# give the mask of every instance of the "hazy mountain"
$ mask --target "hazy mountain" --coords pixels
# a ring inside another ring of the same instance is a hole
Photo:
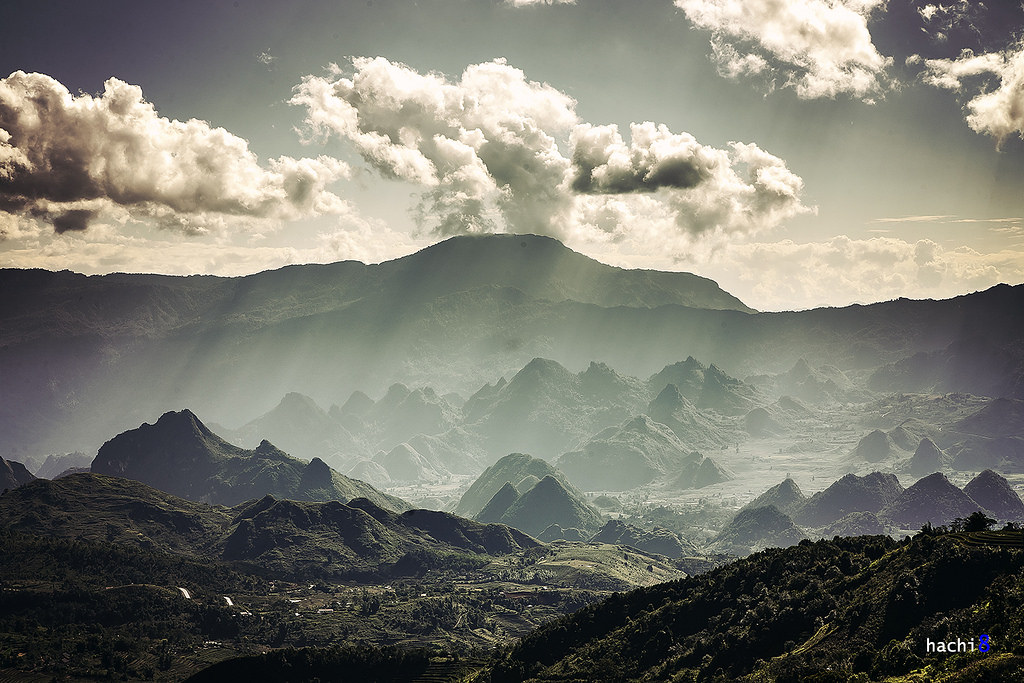
[[[0,307],[0,372],[7,390],[0,395],[0,451],[7,459],[73,450],[92,451],[107,435],[128,429],[171,405],[188,405],[222,424],[240,424],[267,410],[266,397],[297,391],[325,404],[341,401],[355,389],[376,393],[399,380],[409,386],[432,386],[441,394],[472,391],[489,379],[513,373],[535,357],[547,357],[569,367],[582,367],[599,358],[620,373],[643,377],[677,360],[681,349],[743,374],[784,372],[802,357],[815,368],[831,364],[845,371],[865,370],[969,338],[982,328],[994,350],[1014,354],[1022,332],[1013,315],[1024,305],[1024,288],[1004,286],[947,301],[906,301],[789,313],[755,314],[740,310],[713,310],[715,301],[673,294],[654,280],[693,284],[692,276],[611,269],[569,251],[548,237],[483,236],[455,238],[403,259],[372,266],[352,262],[296,266],[240,278],[125,275],[87,276],[31,270],[0,270],[4,301]],[[1012,389],[1024,373],[983,352],[974,360]],[[617,286],[591,290],[596,272],[612,273]],[[965,389],[976,372],[953,375],[950,390]],[[569,262],[580,265],[538,276],[537,268],[562,266]],[[457,261],[471,253],[480,261],[469,264]],[[677,382],[682,394],[701,407]]]
[[[1019,339],[1024,330],[1019,322],[1011,317],[999,317],[1001,331],[995,336],[976,330],[987,330],[988,326],[977,327],[962,338],[953,341],[941,350],[920,351],[908,357],[879,368],[869,379],[869,387],[877,391],[934,392],[938,393],[956,391],[994,397],[1024,398],[1024,384],[1021,380],[1024,355],[1018,346],[1005,340],[1015,338]],[[993,299],[1013,294],[998,287],[990,291]],[[989,306],[998,305],[993,301],[985,301]]]
[[[363,496],[385,506],[401,510],[410,507],[403,500],[380,492],[368,484],[341,475],[316,458],[307,463],[292,457],[263,440],[255,450],[246,450],[228,443],[213,433],[188,409],[166,413],[154,424],[146,424],[115,437],[101,447],[92,466],[92,472],[137,480],[173,494],[193,500],[234,505],[244,500],[270,494],[300,500],[349,500]]]
[[[901,493],[898,498],[885,506],[879,513],[879,517],[887,520],[905,529],[917,529],[927,522],[937,525],[946,524],[957,518],[965,518],[982,507],[969,496],[953,484],[940,471],[921,479]]]
[[[995,516],[999,521],[1018,520],[1024,519],[1024,503],[1006,479],[991,470],[983,470],[963,488],[963,492],[983,508]]]
[[[786,547],[797,543],[807,536],[794,524],[792,519],[772,506],[755,508],[744,508],[712,539],[712,546],[718,549],[739,554],[748,554],[752,548],[767,547]]]
[[[862,399],[867,393],[859,390],[853,381],[841,370],[833,365],[826,364],[816,368],[811,366],[805,358],[800,358],[787,372],[766,378],[768,387],[776,395],[789,395],[814,404]]]
[[[417,435],[436,435],[447,431],[462,422],[462,413],[429,387],[410,389],[403,384],[397,383],[391,386],[380,400],[360,412],[359,416],[363,422],[362,432],[369,441],[381,448],[388,449]]]
[[[769,411],[762,407],[758,407],[751,410],[744,416],[743,420],[744,430],[751,436],[757,438],[766,438],[779,435],[788,431],[786,427],[777,420]]]
[[[574,484],[585,490],[626,490],[649,483],[659,477],[682,468],[686,462],[690,452],[668,427],[655,421],[644,414],[619,425],[605,429],[588,440],[580,450],[564,453],[555,463]]]
[[[1024,400],[999,398],[989,402],[982,408],[973,414],[955,423],[952,427],[955,431],[967,434],[988,437],[999,437],[1018,436],[1024,433]]]
[[[539,481],[547,476],[553,476],[575,495],[582,497],[581,493],[567,481],[565,474],[544,460],[520,453],[512,453],[502,458],[483,472],[462,496],[454,511],[455,514],[466,517],[474,517],[481,511],[498,491],[508,482],[515,486],[526,477],[535,477]]]
[[[341,424],[329,415],[311,398],[294,391],[285,395],[276,407],[229,434],[236,442],[246,446],[254,446],[265,439],[277,444],[288,453],[304,459],[320,458],[333,464],[338,465],[369,453],[367,447],[357,439]]]
[[[486,455],[480,438],[461,427],[455,427],[441,434],[435,435],[418,434],[409,439],[407,443],[431,462],[455,474],[478,474],[483,468]]]
[[[21,462],[11,461],[0,458],[0,490],[13,489],[36,479]]]
[[[712,410],[724,415],[740,415],[757,406],[763,399],[757,389],[725,373],[713,364],[705,366],[690,355],[686,360],[665,367],[648,380],[648,386],[652,393],[659,394],[670,384],[674,384],[679,393],[701,410]]]
[[[554,456],[588,436],[642,410],[647,401],[641,383],[622,377],[604,365],[592,363],[585,372],[575,374],[553,360],[534,358],[507,383],[497,388],[488,385],[472,396],[465,405],[467,429],[482,436],[491,455],[515,451],[528,451]]]
[[[703,455],[698,452],[692,452],[684,461],[680,472],[670,483],[673,488],[680,489],[696,489],[734,479],[735,475],[727,468],[721,465],[711,458]]]
[[[675,384],[668,383],[647,406],[647,413],[654,420],[669,427],[682,442],[696,448],[719,448],[732,440],[723,429],[702,412],[688,399],[682,395]]]
[[[88,468],[92,461],[92,457],[84,453],[77,452],[61,455],[51,454],[43,461],[35,472],[35,475],[40,478],[52,479],[71,468],[79,468],[83,467]]]
[[[807,499],[798,486],[791,478],[787,478],[778,484],[770,488],[745,506],[744,509],[750,509],[771,506],[788,515],[792,516],[803,506]]]
[[[374,457],[373,461],[379,464],[385,469],[391,480],[403,482],[422,482],[439,480],[446,472],[443,467],[436,466],[407,443],[401,443],[386,453],[382,451]]]
[[[846,475],[825,489],[811,496],[794,516],[794,522],[806,526],[821,526],[836,521],[852,512],[870,512],[877,513],[900,496],[903,489],[895,475],[874,472],[862,477],[851,474]]]
[[[985,469],[996,469],[1000,471],[1013,473],[1024,472],[1024,438],[1017,436],[995,437],[968,436],[948,448],[947,452],[953,457],[951,465],[954,469],[964,471],[975,471]]]
[[[508,554],[538,545],[536,541],[515,530],[498,525],[484,525],[444,513],[420,510],[397,513],[386,510],[361,497],[348,503],[284,501],[269,495],[231,508],[188,501],[131,480],[86,473],[55,481],[40,480],[0,497],[0,525],[13,530],[43,536],[111,541],[183,555],[245,563],[277,576],[296,578],[376,578],[419,573],[432,562],[442,562],[454,554]]]
[[[876,463],[885,460],[894,454],[894,445],[892,440],[889,435],[880,430],[876,429],[861,438],[858,443],[853,452],[853,456],[857,459],[872,463]]]
[[[680,538],[677,534],[661,527],[656,527],[648,531],[618,520],[609,520],[589,541],[593,543],[606,543],[633,547],[646,552],[659,554],[674,558],[695,554],[697,550],[693,544]]]
[[[587,503],[583,497],[570,491],[555,477],[547,475],[531,488],[520,495],[506,508],[500,519],[501,523],[521,530],[535,537],[554,523],[565,529],[575,528],[585,532],[597,530],[604,522],[597,510]]]
[[[920,442],[914,454],[908,463],[909,472],[918,477],[923,476],[929,472],[933,472],[940,471],[949,465],[949,459],[935,444],[930,438],[924,438]]]
[[[361,460],[351,467],[345,474],[351,478],[366,482],[374,486],[384,487],[390,485],[392,481],[388,471],[380,464],[372,460]]]

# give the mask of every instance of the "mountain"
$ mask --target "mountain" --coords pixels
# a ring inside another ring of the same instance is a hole
[[[744,508],[712,539],[711,546],[720,550],[740,554],[748,554],[753,548],[772,547],[785,547],[796,544],[807,536],[795,525],[790,517],[771,506],[755,508]]]
[[[254,446],[265,439],[279,445],[283,450],[303,459],[318,457],[326,461],[339,465],[356,457],[369,455],[366,446],[354,437],[345,427],[330,416],[311,398],[296,392],[290,392],[284,396],[276,407],[229,434],[238,443]]]
[[[462,496],[454,511],[455,514],[466,517],[475,517],[507,482],[518,488],[520,482],[527,477],[535,477],[538,482],[546,476],[552,476],[561,482],[564,487],[577,496],[582,497],[581,493],[569,483],[564,474],[544,460],[520,453],[512,453],[502,458],[483,472]],[[520,492],[526,492],[526,487]]]
[[[1024,503],[1005,478],[990,470],[983,470],[963,488],[963,492],[983,508],[995,516],[999,521],[1018,520],[1024,519]]]
[[[949,465],[949,459],[935,444],[930,438],[924,438],[920,442],[908,464],[910,473],[919,477],[924,476],[926,473],[940,471]]]
[[[885,527],[876,514],[869,512],[852,512],[837,520],[820,528],[820,534],[822,538],[831,538],[837,536],[853,536],[876,535],[885,533]]]
[[[673,488],[680,489],[696,489],[734,479],[735,475],[727,468],[719,464],[711,458],[704,456],[698,452],[694,452],[687,457],[678,476],[670,482]]]
[[[669,427],[680,441],[695,448],[719,448],[733,440],[728,437],[724,429],[711,420],[709,416],[703,413],[688,399],[682,395],[675,384],[669,383],[649,402],[646,413],[654,420]]]
[[[439,395],[470,392],[496,377],[509,376],[538,356],[576,369],[598,358],[621,373],[643,378],[678,360],[680,349],[743,375],[784,372],[802,357],[815,368],[833,365],[846,373],[867,373],[879,366],[977,337],[983,329],[992,353],[982,351],[971,368],[1000,378],[1010,397],[1024,398],[1024,372],[998,354],[1018,359],[1022,331],[1014,316],[1024,303],[1024,288],[1003,286],[946,301],[894,301],[874,305],[757,315],[738,305],[724,311],[716,301],[660,286],[660,282],[694,283],[691,276],[615,270],[574,254],[547,237],[500,236],[457,237],[408,257],[373,266],[354,262],[297,266],[236,278],[116,274],[92,276],[31,270],[0,270],[0,349],[0,371],[6,390],[0,394],[0,453],[10,460],[71,451],[93,452],[109,434],[124,431],[172,405],[187,405],[220,424],[242,424],[267,410],[267,396],[280,396],[281,387],[324,401],[341,401],[356,389],[375,394],[395,383],[434,387]],[[967,390],[974,372],[953,374],[949,390]],[[593,288],[596,272],[611,273],[616,286]],[[537,270],[571,262],[577,265],[558,272]],[[471,264],[455,261],[469,255],[480,260]]]
[[[770,378],[769,384],[776,395],[789,395],[814,404],[819,404],[837,401],[846,401],[862,399],[865,395],[843,371],[833,365],[826,364],[818,368],[812,367],[802,356],[788,371]]]
[[[13,489],[36,479],[21,462],[11,461],[0,458],[0,490],[4,490]]]
[[[369,406],[359,408],[358,416],[361,421],[361,432],[367,440],[380,448],[389,449],[418,435],[436,435],[447,431],[462,422],[462,413],[429,387],[410,389],[402,383],[392,384],[381,399]]]
[[[648,380],[648,386],[652,393],[658,394],[670,384],[674,384],[679,393],[701,410],[713,410],[722,415],[740,415],[756,407],[763,400],[756,388],[730,376],[713,364],[705,366],[690,355],[686,360],[665,367]]]
[[[468,400],[465,407],[467,430],[482,436],[491,457],[510,452],[531,452],[554,456],[599,430],[620,422],[627,416],[639,413],[648,402],[641,384],[618,375],[605,366],[593,363],[582,373],[573,373],[560,364],[550,359],[534,358],[512,377],[509,382],[497,388],[487,385]]]
[[[955,423],[952,427],[955,431],[967,434],[994,438],[1001,437],[1020,436],[1024,431],[1024,400],[998,398],[991,401],[975,413]]]
[[[500,521],[508,510],[520,498],[520,493],[514,485],[506,481],[502,487],[494,495],[487,503],[479,513],[474,516],[476,520],[483,523],[495,523]]]
[[[798,486],[791,478],[787,478],[778,484],[770,488],[745,506],[744,509],[752,509],[763,507],[772,506],[782,513],[792,516],[803,506],[807,499]]]
[[[119,435],[102,445],[92,465],[93,473],[134,479],[187,499],[230,505],[269,494],[300,500],[337,500],[345,502],[354,498],[366,497],[383,506],[401,510],[410,507],[403,500],[380,492],[364,482],[348,478],[333,470],[317,457],[308,463],[289,456],[264,440],[253,450],[246,450],[228,443],[209,430],[190,410],[166,413],[154,424],[146,424]]]
[[[556,462],[557,466],[575,484],[584,490],[626,490],[650,483],[655,479],[683,467],[690,452],[667,426],[658,423],[646,415],[641,415],[614,427],[610,427],[593,436],[579,450],[563,453]]]
[[[0,497],[0,526],[32,535],[132,545],[179,555],[233,562],[275,576],[293,579],[375,579],[420,573],[432,563],[443,563],[456,555],[479,556],[512,554],[539,544],[519,531],[499,525],[484,525],[444,513],[420,510],[397,513],[379,507],[365,498],[348,501],[306,502],[281,500],[269,495],[230,508],[188,501],[132,480],[93,474],[77,474],[55,481],[39,480]]]
[[[83,453],[70,453],[62,455],[50,454],[39,467],[35,473],[40,478],[52,479],[70,469],[75,468],[89,467],[93,458]]]
[[[373,458],[373,462],[380,464],[385,470],[392,481],[413,482],[438,481],[446,472],[441,466],[440,469],[407,443],[402,443],[385,453],[383,451]]]
[[[831,523],[853,512],[870,512],[877,513],[900,496],[903,489],[895,475],[874,472],[862,477],[851,474],[846,475],[825,489],[810,497],[794,516],[794,521],[798,524],[815,527]]]
[[[869,379],[868,386],[875,391],[941,393],[956,391],[984,396],[1021,399],[1024,395],[1024,385],[1021,381],[1022,353],[1016,345],[1006,342],[1014,337],[1019,338],[1024,330],[1018,321],[1000,317],[1002,330],[994,338],[986,332],[984,326],[965,330],[964,334],[939,350],[923,350],[897,361],[878,368]],[[1000,288],[995,288],[993,299],[1009,294]],[[979,310],[976,314],[979,319],[985,313]]]
[[[853,452],[853,456],[857,459],[872,463],[876,463],[888,458],[893,454],[894,445],[892,440],[889,435],[880,430],[876,429],[860,439]]]
[[[634,547],[645,552],[658,554],[673,558],[696,554],[697,550],[693,544],[680,538],[677,534],[661,527],[654,527],[651,531],[646,531],[635,526],[625,523],[620,520],[610,520],[588,541],[592,543],[604,543]]]
[[[519,529],[532,536],[536,536],[555,523],[564,529],[575,528],[585,532],[596,530],[604,523],[599,513],[580,496],[571,492],[555,477],[547,475],[531,488],[523,493],[509,505],[500,518],[501,523]]]
[[[897,499],[889,503],[880,511],[878,516],[904,529],[916,529],[929,522],[936,526],[949,523],[958,518],[965,518],[982,507],[977,502],[950,482],[941,472],[937,472],[920,480],[902,492]]]
[[[766,438],[779,435],[788,431],[785,426],[773,417],[769,411],[762,407],[758,407],[747,412],[743,419],[744,430],[751,436],[757,438]]]

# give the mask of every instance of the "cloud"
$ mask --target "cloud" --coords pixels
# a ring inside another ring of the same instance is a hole
[[[910,242],[887,236],[857,240],[838,235],[828,241],[802,244],[792,242],[739,244],[728,245],[713,254],[699,272],[717,279],[727,289],[755,307],[776,310],[796,306],[805,308],[826,305],[844,305],[850,302],[866,303],[906,296],[917,298],[945,298],[990,287],[1001,282],[1019,282],[1024,280],[1024,253],[1010,251],[983,253],[967,247],[948,248],[927,239]]]
[[[1024,282],[1024,252],[1010,248],[986,253],[965,246],[949,247],[927,239],[908,241],[891,237],[852,238],[842,235],[818,242],[799,243],[789,240],[774,242],[753,242],[730,240],[691,243],[681,250],[682,243],[667,244],[661,255],[649,252],[649,245],[632,240],[597,242],[578,241],[571,246],[582,252],[613,265],[690,271],[715,280],[725,289],[758,310],[787,310],[877,302],[901,297],[922,298],[947,298],[1003,283]]]
[[[564,134],[576,123],[575,103],[570,97],[545,84],[527,81],[523,73],[500,60],[469,66],[455,83],[438,74],[421,74],[404,65],[381,58],[353,58],[354,74],[345,78],[335,66],[332,78],[307,76],[296,89],[291,103],[307,107],[307,122],[314,131],[334,133],[351,142],[367,162],[385,176],[405,180],[428,187],[420,215],[433,220],[433,230],[442,235],[492,230],[492,221],[486,214],[487,205],[495,204],[515,230],[553,234],[559,214],[567,208],[566,196],[559,188],[570,164],[559,151],[554,135]]]
[[[440,74],[421,74],[406,65],[362,57],[353,59],[350,76],[333,66],[329,77],[308,76],[296,87],[292,103],[307,108],[306,122],[313,135],[336,135],[350,142],[369,165],[384,176],[414,183],[424,187],[416,214],[420,223],[438,235],[504,231],[533,232],[564,238],[590,230],[594,239],[638,227],[648,212],[675,214],[672,230],[692,235],[714,232],[750,232],[774,226],[789,217],[809,211],[800,201],[803,182],[783,161],[752,144],[731,143],[725,150],[703,145],[688,133],[674,133],[665,126],[648,122],[631,124],[628,143],[615,125],[596,125],[579,121],[573,99],[546,84],[529,81],[521,71],[500,60],[469,66],[455,82]],[[633,194],[657,195],[648,202],[617,201],[615,197]],[[616,227],[608,227],[612,215],[622,218]],[[625,223],[634,211],[640,212],[633,224]]]
[[[957,59],[935,59],[923,60],[924,70],[921,77],[924,82],[933,86],[965,94],[968,90],[972,93],[966,104],[968,125],[976,132],[994,137],[999,145],[1015,134],[1024,139],[1024,41],[1000,52],[977,54],[970,50],[964,50]],[[989,87],[992,80],[999,84],[994,87]]]
[[[867,24],[872,13],[884,5],[884,0],[793,0],[786,2],[775,0],[675,0],[675,5],[682,10],[695,26],[712,32],[712,57],[722,75],[731,78],[771,71],[781,74],[783,86],[793,88],[799,97],[808,99],[848,95],[868,100],[882,93],[888,81],[886,70],[893,60],[880,54],[873,43]]]
[[[0,81],[0,210],[26,219],[33,217],[50,221],[57,232],[81,231],[101,214],[124,208],[132,219],[152,219],[162,226],[197,234],[235,218],[289,220],[343,211],[346,203],[326,189],[330,183],[349,174],[347,165],[324,155],[316,159],[276,158],[261,166],[245,140],[197,119],[182,122],[158,116],[154,106],[143,99],[141,88],[113,78],[106,81],[102,95],[73,95],[60,83],[47,75],[17,71]]]

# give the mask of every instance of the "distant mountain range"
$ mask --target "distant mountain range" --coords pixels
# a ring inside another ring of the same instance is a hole
[[[791,390],[806,399],[846,399],[852,395],[843,373],[876,371],[871,385],[889,391],[912,390],[962,391],[1024,399],[1021,307],[1024,288],[1004,286],[947,301],[906,301],[789,313],[756,313],[709,281],[689,274],[622,270],[597,263],[545,237],[494,235],[454,238],[404,258],[374,266],[351,262],[290,267],[240,278],[127,275],[86,276],[33,270],[0,270],[0,377],[0,457],[15,459],[95,449],[107,435],[123,431],[172,406],[187,405],[220,424],[242,425],[268,412],[289,392],[298,392],[326,406],[343,403],[356,389],[376,395],[399,381],[409,387],[434,387],[435,398],[423,396],[423,418],[445,425],[451,391],[467,396],[502,376],[511,378],[536,358],[547,358],[575,372],[597,359],[625,376],[646,377],[687,355],[707,361],[702,395],[690,396],[686,376],[672,379],[680,394],[696,406],[743,414],[756,405],[720,375],[778,377],[803,359],[813,371],[766,382],[768,391]],[[581,398],[618,381],[599,366],[580,380]],[[406,440],[399,423],[374,420],[370,434]],[[321,435],[313,423],[308,441],[346,443],[345,434],[334,429]],[[612,425],[633,416],[615,412],[635,406],[610,405]],[[641,413],[662,385],[633,414]]]

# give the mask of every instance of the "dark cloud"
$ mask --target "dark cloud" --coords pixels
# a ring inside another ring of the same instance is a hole
[[[51,219],[56,233],[61,234],[70,231],[83,231],[87,229],[89,222],[95,218],[97,214],[95,211],[80,209],[66,211]]]

